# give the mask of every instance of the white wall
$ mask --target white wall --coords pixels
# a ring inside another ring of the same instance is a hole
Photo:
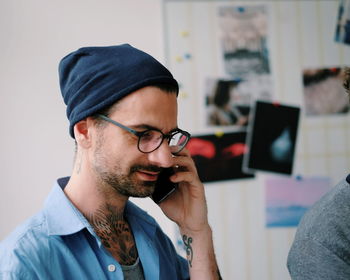
[[[161,0],[102,0],[62,0],[56,1],[34,0],[12,0],[10,1],[0,1],[0,32],[1,36],[0,69],[0,125],[1,129],[0,148],[1,159],[0,164],[1,185],[0,190],[0,239],[4,238],[15,226],[40,208],[54,181],[58,177],[70,175],[75,144],[68,134],[68,122],[65,115],[65,106],[62,100],[58,83],[57,66],[61,58],[70,52],[82,46],[105,45],[113,45],[127,42],[150,53],[164,63],[164,58],[162,4]],[[152,211],[158,211],[152,204],[147,202]]]

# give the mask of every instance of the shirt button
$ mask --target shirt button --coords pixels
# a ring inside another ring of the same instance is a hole
[[[109,266],[108,264],[108,269],[110,272],[114,272],[116,269],[115,265],[111,264]]]

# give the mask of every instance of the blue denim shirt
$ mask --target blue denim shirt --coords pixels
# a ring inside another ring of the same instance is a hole
[[[58,180],[48,197],[42,210],[19,227],[4,240],[0,244],[0,279],[4,280],[11,279],[46,279],[123,279],[123,273],[120,265],[105,249],[89,223],[79,211],[67,198],[62,190],[69,178],[63,178]],[[169,238],[165,235],[152,217],[129,201],[126,206],[125,213],[134,235],[145,278],[150,280],[159,279],[189,279],[188,265],[186,260],[177,255],[173,245]]]

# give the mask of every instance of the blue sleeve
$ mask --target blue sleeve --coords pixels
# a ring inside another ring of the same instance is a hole
[[[180,270],[181,279],[185,279],[188,280],[190,279],[189,272],[188,261],[182,257],[178,255],[179,270]]]
[[[37,277],[31,268],[31,264],[26,261],[32,259],[27,255],[22,252],[18,252],[18,250],[7,250],[4,246],[0,246],[0,279],[3,280],[34,280],[38,279]]]
[[[32,280],[33,278],[27,275],[22,273],[6,272],[0,272],[0,279],[3,280]]]
[[[178,280],[183,280],[190,279],[189,272],[188,264],[186,259],[177,254],[176,250],[172,242],[169,237],[162,232],[160,228],[157,231],[159,251],[160,265],[160,279],[169,279],[170,275],[176,275]]]

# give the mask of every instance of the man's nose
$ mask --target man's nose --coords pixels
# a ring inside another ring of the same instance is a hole
[[[169,146],[168,141],[165,140],[160,146],[159,148],[152,152],[148,154],[149,160],[152,164],[154,164],[160,167],[167,168],[168,168],[174,165],[173,160],[174,157]]]

